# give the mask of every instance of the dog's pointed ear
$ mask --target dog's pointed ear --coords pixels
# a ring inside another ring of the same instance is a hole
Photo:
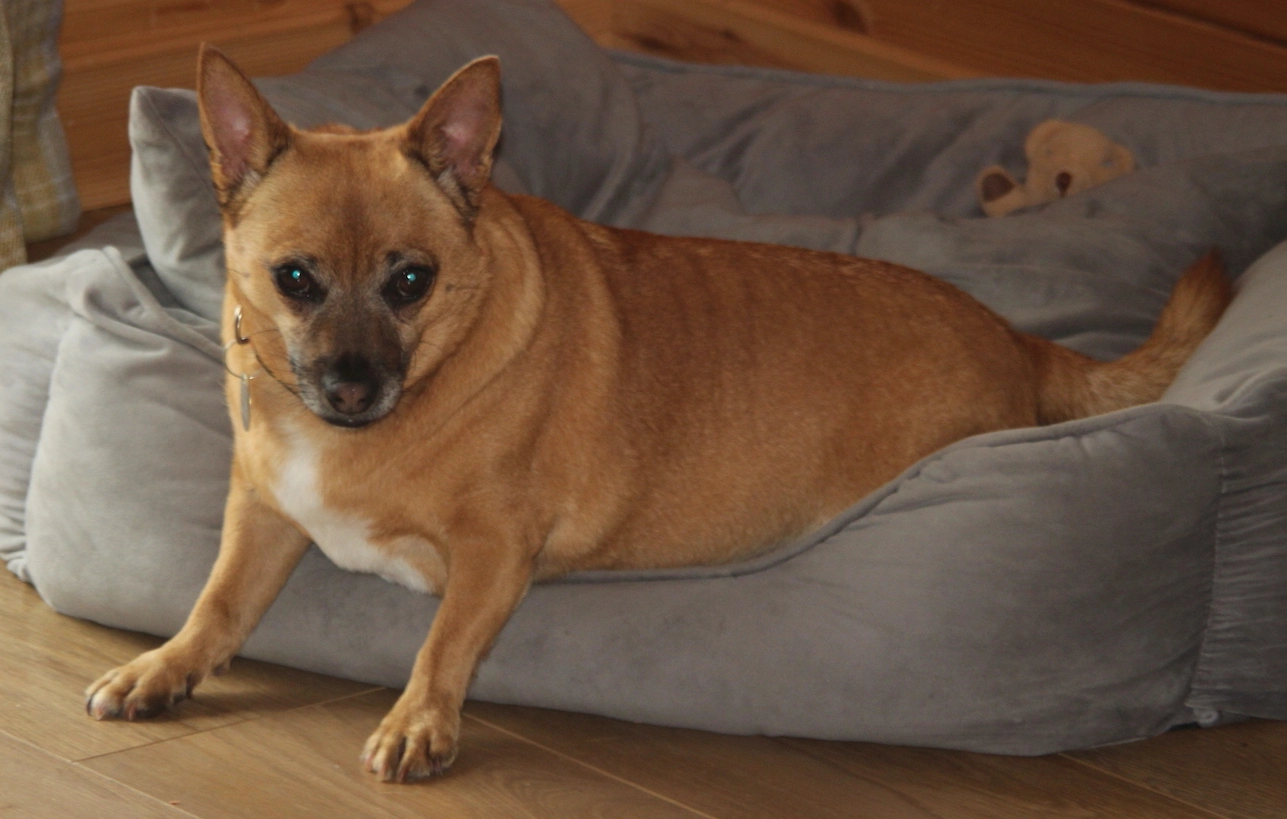
[[[275,157],[289,146],[290,128],[279,117],[246,76],[223,53],[204,43],[199,53],[197,87],[201,129],[209,152],[213,178],[220,205],[225,207],[238,195],[261,178]]]
[[[501,131],[500,84],[500,65],[498,57],[489,56],[477,59],[460,69],[438,89],[406,127],[406,149],[408,154],[425,165],[443,190],[467,219],[476,213],[480,196],[489,181],[495,147]]]

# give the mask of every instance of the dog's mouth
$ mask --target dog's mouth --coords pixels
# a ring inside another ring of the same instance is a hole
[[[389,415],[396,406],[402,390],[395,385],[382,391],[374,403],[369,407],[360,411],[348,411],[334,406],[324,399],[319,401],[316,396],[301,396],[309,410],[332,426],[349,429],[358,429],[369,426]]]
[[[338,416],[333,414],[319,415],[324,420],[333,426],[351,429],[357,429],[368,426],[380,419],[374,418],[343,416]]]
[[[369,426],[388,416],[396,406],[401,396],[401,386],[396,380],[372,388],[370,392],[358,398],[336,396],[336,390],[323,387],[301,392],[301,398],[310,411],[332,426],[349,429],[358,429]],[[354,391],[345,390],[350,396]]]

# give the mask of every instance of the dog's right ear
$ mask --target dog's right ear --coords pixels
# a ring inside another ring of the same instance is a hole
[[[274,158],[289,146],[290,129],[273,110],[247,77],[222,53],[207,44],[202,44],[199,55],[197,88],[201,129],[209,151],[213,178],[220,206],[225,208],[261,178]]]

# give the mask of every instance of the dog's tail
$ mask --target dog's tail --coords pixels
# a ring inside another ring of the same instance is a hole
[[[1044,424],[1085,417],[1157,400],[1173,380],[1180,367],[1214,327],[1232,298],[1232,290],[1216,253],[1212,251],[1191,266],[1177,283],[1152,333],[1142,346],[1117,361],[1100,362],[1050,342],[1030,336],[1021,336],[1027,345],[1037,372],[1039,421]]]

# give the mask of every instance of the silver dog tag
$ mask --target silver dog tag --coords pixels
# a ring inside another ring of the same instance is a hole
[[[240,374],[240,408],[242,424],[245,431],[249,431],[250,425],[251,403],[249,388],[249,383],[250,377],[246,374]]]

